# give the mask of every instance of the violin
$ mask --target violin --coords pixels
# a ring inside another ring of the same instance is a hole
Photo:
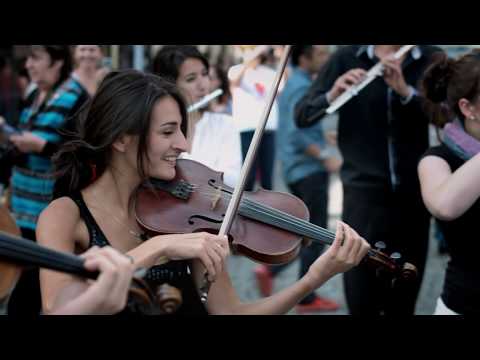
[[[13,289],[19,278],[21,273],[21,268],[13,264],[7,265],[0,262],[0,305],[8,300],[9,295]],[[13,235],[20,236],[20,231],[15,222],[8,211],[4,206],[0,205],[0,229],[8,233]]]
[[[160,234],[180,234],[204,231],[218,234],[233,194],[233,189],[223,183],[223,174],[215,171],[198,162],[186,159],[178,159],[176,167],[176,177],[170,181],[151,179],[141,184],[136,190],[135,203],[135,212],[136,220],[146,233],[152,236]],[[228,236],[232,253],[245,256],[257,262],[272,265],[288,263],[297,257],[306,239],[328,245],[332,244],[335,239],[335,233],[309,222],[309,212],[302,200],[290,194],[271,191],[261,189],[255,192],[243,192],[237,214],[234,217]],[[392,275],[394,279],[410,280],[416,277],[417,269],[411,264],[402,262],[400,254],[394,253],[389,256],[381,251],[385,248],[384,243],[377,243],[377,249],[370,249],[363,261]]]
[[[39,267],[71,274],[88,279],[96,279],[100,273],[86,270],[84,266],[84,260],[78,256],[53,250],[26,239],[21,238],[19,230],[10,214],[4,207],[0,206],[0,304],[6,303],[20,276],[23,268],[30,267]],[[182,297],[179,290],[168,285],[164,284],[154,291],[148,285],[142,278],[145,270],[137,270],[130,286],[127,307],[143,314],[170,314],[175,312],[182,303]]]

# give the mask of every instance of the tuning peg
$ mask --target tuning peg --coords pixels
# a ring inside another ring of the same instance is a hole
[[[376,242],[374,246],[375,246],[375,247],[378,251],[382,251],[386,248],[386,244],[384,242],[380,241],[378,242]]]

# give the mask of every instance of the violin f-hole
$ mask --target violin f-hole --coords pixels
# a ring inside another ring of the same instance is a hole
[[[189,216],[188,222],[190,225],[194,225],[195,223],[194,219],[198,219],[213,223],[220,224],[224,221],[223,220],[224,214],[221,219],[214,219],[206,216],[200,215],[194,215],[190,217]]]

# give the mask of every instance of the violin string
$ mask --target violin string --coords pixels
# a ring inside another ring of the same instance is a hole
[[[335,238],[335,234],[327,230],[291,215],[278,210],[250,200],[248,199],[242,199],[241,209],[256,211],[255,215],[257,214],[270,216],[275,219],[280,221],[279,225],[284,222],[295,227],[294,231],[301,231],[303,234],[306,230],[311,232],[304,235],[309,236],[320,234],[322,237],[326,237],[332,240]],[[227,193],[222,193],[222,198],[229,200],[232,196]],[[219,195],[211,190],[202,193],[206,195]]]
[[[314,232],[320,232],[324,236],[329,236],[329,235],[334,237],[334,233],[315,225],[310,223],[307,221],[296,217],[274,208],[261,204],[259,204],[249,199],[245,199],[245,202],[249,205],[253,205],[268,213],[270,213],[278,217],[289,221],[301,227],[306,228]]]
[[[267,216],[268,218],[272,219],[273,225],[281,225],[286,224],[289,229],[301,233],[301,235],[310,236],[314,238],[318,238],[318,234],[323,235],[321,240],[325,241],[325,237],[329,234],[322,231],[316,232],[308,225],[301,220],[295,218],[289,215],[285,215],[280,212],[270,210],[270,209],[250,203],[250,201],[246,199],[245,203],[248,204],[244,207],[249,211],[253,211],[253,215]]]
[[[268,220],[271,220],[272,224],[282,228],[289,227],[286,229],[296,233],[300,232],[300,234],[306,236],[315,240],[319,240],[330,245],[335,238],[335,234],[314,224],[308,223],[310,222],[295,217],[268,206],[263,205],[248,199],[242,199],[240,207],[251,215],[267,216]],[[217,196],[220,194],[210,189],[206,191],[202,189],[203,191],[194,190],[197,192],[209,196]],[[223,199],[230,200],[232,195],[222,191],[220,195]],[[196,187],[199,189],[202,187]]]
[[[335,239],[335,233],[304,220],[270,207],[248,199],[242,199],[241,202],[240,208],[248,211],[252,211],[250,215],[265,215],[265,214],[273,220],[270,224],[293,232],[307,237],[313,240],[317,240],[328,245],[331,245]],[[202,189],[202,191],[195,190],[197,193],[208,196],[218,196],[218,192],[213,191],[209,188],[205,189],[201,186],[195,185],[195,189]],[[224,200],[230,200],[233,195],[222,191],[220,195]],[[379,254],[371,249],[367,252],[371,256],[378,256]],[[283,225],[287,225],[288,229],[286,229]]]
[[[270,207],[247,199],[243,199],[242,202],[245,201],[250,204],[259,204],[259,207],[266,211],[272,210],[274,218],[280,214],[280,224],[284,221],[291,224],[294,223],[294,231],[298,229],[304,230],[306,227],[307,231],[305,232],[302,231],[302,234],[313,240],[318,240],[328,245],[331,245],[335,239],[336,235],[334,232],[328,230],[304,220]],[[371,256],[379,255],[376,252],[370,249],[367,253]],[[326,237],[329,240],[325,240]],[[320,235],[321,238],[317,237]],[[228,198],[228,195],[225,197]]]
[[[329,245],[331,245],[335,239],[336,235],[334,232],[328,230],[304,220],[278,210],[268,206],[252,201],[248,199],[244,199],[247,203],[258,204],[260,208],[270,210],[272,210],[275,215],[272,216],[280,215],[281,218],[280,223],[286,221],[289,223],[295,223],[295,227],[302,229],[306,228],[309,230],[304,235],[314,240],[318,240]],[[377,256],[376,252],[370,249],[367,253],[371,256]],[[318,239],[319,234],[323,239]],[[326,237],[329,240],[325,240]]]
[[[292,219],[291,217],[285,217],[282,213],[280,216],[275,213],[271,213],[265,212],[263,208],[260,210],[253,208],[254,214],[260,214],[265,215],[270,218],[275,220],[272,221],[272,225],[278,225],[278,227],[283,228],[282,224],[287,224],[290,228],[289,230],[295,231],[301,235],[306,236],[315,240],[318,240],[325,243],[330,244],[329,233],[322,230],[318,231],[318,229],[312,229],[311,226],[304,223],[296,219]]]

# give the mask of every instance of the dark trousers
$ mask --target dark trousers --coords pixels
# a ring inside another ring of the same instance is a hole
[[[38,269],[29,269],[23,270],[19,280],[15,288],[12,292],[8,303],[7,312],[9,316],[34,317],[39,315],[41,310],[41,297],[39,275],[39,270]],[[22,237],[35,241],[36,240],[34,231],[27,229],[21,229],[22,233]]]
[[[325,172],[317,172],[289,186],[291,193],[303,200],[307,207],[310,213],[310,222],[323,228],[327,228],[328,210],[328,196],[329,174]],[[303,246],[300,255],[300,265],[299,278],[303,277],[308,271],[313,262],[320,256],[324,249],[324,245],[312,242],[311,246]],[[275,276],[285,268],[288,264],[277,266],[271,266],[271,273]],[[315,294],[311,293],[304,298],[301,302],[303,304],[311,303],[315,298]]]
[[[344,187],[343,221],[353,228],[373,246],[377,241],[383,241],[387,246],[384,252],[388,254],[395,252],[401,253],[403,260],[416,266],[418,270],[418,276],[416,280],[410,283],[397,282],[397,286],[392,287],[389,276],[377,276],[377,271],[364,264],[358,266],[344,274],[344,284],[347,303],[351,315],[413,315],[424,272],[428,248],[430,216],[423,203],[419,188],[387,193],[380,191]]]
[[[275,158],[275,131],[265,131],[262,138],[254,161],[250,172],[246,180],[245,187],[245,191],[251,191],[253,190],[256,178],[257,170],[260,170],[260,184],[263,189],[269,190],[273,190],[273,173]],[[245,160],[248,150],[254,134],[254,131],[241,132],[241,141],[243,160]]]

